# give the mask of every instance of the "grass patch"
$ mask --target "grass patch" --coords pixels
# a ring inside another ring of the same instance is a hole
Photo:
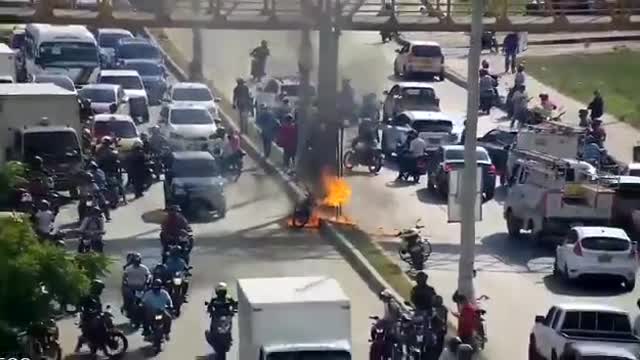
[[[381,248],[373,243],[374,241],[369,235],[357,228],[349,226],[350,227],[339,227],[340,231],[344,236],[354,247],[358,249],[367,260],[374,268],[389,284],[400,295],[405,299],[409,299],[411,290],[413,285],[408,279],[401,268],[387,256]]]
[[[625,50],[610,52],[612,53],[564,55],[545,57],[530,57],[526,59],[527,72],[540,81],[584,103],[589,103],[596,88],[600,90],[605,102],[605,111],[634,126],[640,128],[640,102],[637,96],[637,79],[640,79],[640,52]]]

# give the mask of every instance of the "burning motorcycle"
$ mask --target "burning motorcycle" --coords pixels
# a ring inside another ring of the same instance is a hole
[[[292,225],[296,228],[303,228],[309,221],[313,212],[316,202],[314,195],[309,191],[307,189],[307,193],[304,199],[295,205],[293,213],[291,217]]]
[[[423,226],[416,226],[416,228],[404,230],[398,233],[397,236],[401,238],[401,245],[399,251],[399,255],[402,260],[410,266],[411,270],[418,271],[424,270],[424,265],[432,253],[432,248],[430,243],[427,238],[422,237],[419,231]]]
[[[343,164],[346,169],[351,170],[356,166],[361,164],[367,166],[370,173],[377,174],[380,170],[383,164],[383,157],[381,149],[369,145],[361,141],[359,141],[352,145],[352,148],[346,151],[343,157]]]
[[[232,324],[233,314],[238,312],[234,309],[233,313],[227,314],[210,314],[211,318],[210,329],[205,331],[205,336],[206,340],[215,352],[215,360],[226,360],[226,355],[230,350],[232,343]],[[205,305],[209,306],[209,303],[205,301]]]

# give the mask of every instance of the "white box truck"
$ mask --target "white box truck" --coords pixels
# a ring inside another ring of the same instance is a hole
[[[3,43],[0,43],[0,83],[16,83],[16,55],[15,50],[12,49],[7,45]]]
[[[337,360],[351,360],[351,324],[350,301],[337,281],[329,277],[316,276],[314,277],[289,277],[238,279],[239,355],[239,360],[271,360],[312,358],[318,360],[326,359]]]
[[[80,111],[77,96],[72,92],[52,84],[44,83],[17,83],[15,84],[0,84],[0,145],[2,149],[0,153],[0,165],[9,160],[22,161],[27,161],[36,156],[43,158],[45,165],[54,175],[56,188],[60,190],[73,190],[70,184],[70,178],[73,173],[82,170],[82,150],[80,144],[79,136],[81,129]]]

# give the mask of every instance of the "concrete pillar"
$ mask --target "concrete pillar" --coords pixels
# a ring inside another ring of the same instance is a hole
[[[310,124],[310,117],[311,95],[309,91],[310,87],[310,79],[313,68],[313,50],[311,40],[311,32],[308,28],[302,30],[298,58],[299,73],[303,90],[297,112],[298,139],[297,150],[297,160],[296,167],[297,173],[304,177],[304,168],[305,160],[308,159],[308,154],[305,154],[306,149],[305,145],[308,139]]]
[[[192,28],[193,36],[193,57],[189,66],[189,76],[191,81],[200,82],[204,80],[203,67],[203,60],[202,37],[202,29],[198,28]]]

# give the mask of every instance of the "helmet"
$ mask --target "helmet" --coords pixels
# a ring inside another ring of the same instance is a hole
[[[385,289],[381,291],[379,295],[379,298],[384,301],[385,300],[389,300],[393,297],[391,293],[388,289]]]
[[[262,40],[261,42],[261,46],[262,46],[266,47],[268,43],[267,42],[266,40]]]
[[[103,145],[110,146],[113,142],[110,136],[105,136],[101,138],[101,142]]]
[[[166,265],[162,264],[157,264],[154,269],[154,272],[160,272],[160,271],[164,272],[166,269]]]
[[[89,162],[88,167],[89,169],[94,170],[98,169],[98,166],[96,162],[92,160],[92,161]]]
[[[489,64],[487,60],[485,59],[483,59],[481,65],[482,63],[482,67],[483,69],[487,69],[489,68]]]
[[[95,279],[93,280],[92,280],[90,285],[90,289],[92,293],[100,293],[105,287],[104,283],[100,280]]]
[[[131,253],[131,262],[135,264],[140,264],[142,260],[142,257],[140,253]]]
[[[156,125],[154,125],[150,130],[152,134],[158,134],[160,131],[160,127]]]
[[[48,209],[50,208],[50,204],[49,201],[43,199],[41,200],[40,200],[38,204],[40,209]]]
[[[415,237],[420,235],[416,228],[412,228],[411,229],[407,229],[402,231],[399,235],[400,238],[403,239]]]
[[[152,288],[153,290],[157,290],[161,289],[162,285],[162,281],[159,279],[154,279],[152,283]]]
[[[418,271],[415,277],[416,279],[416,283],[423,284],[425,284],[426,283],[428,279],[428,275],[423,271]]]
[[[34,156],[32,160],[32,163],[34,167],[42,167],[44,163],[42,157],[38,156]]]
[[[226,296],[227,292],[227,285],[225,282],[221,282],[216,285],[214,290],[216,295],[222,297]]]
[[[236,80],[237,84],[244,84],[244,79],[240,78],[237,78]]]
[[[462,344],[462,341],[458,336],[450,338],[447,342],[447,347],[449,350],[449,351],[454,353],[456,352],[458,347]]]
[[[181,212],[181,210],[180,206],[176,205],[173,205],[169,206],[167,210],[170,212],[175,212],[173,213],[177,212],[177,213]]]

